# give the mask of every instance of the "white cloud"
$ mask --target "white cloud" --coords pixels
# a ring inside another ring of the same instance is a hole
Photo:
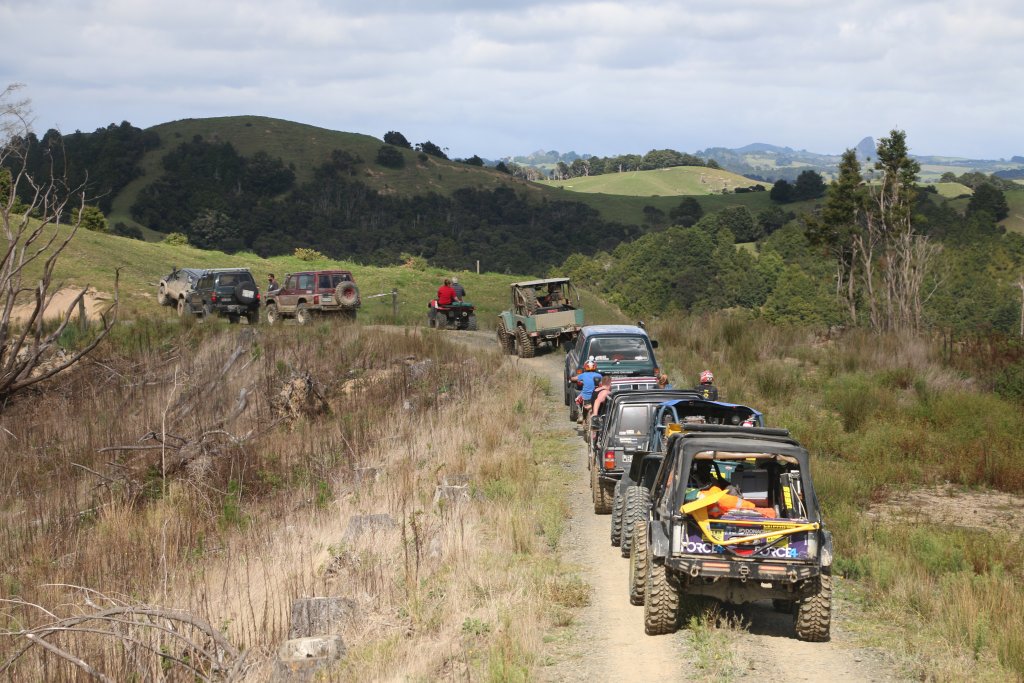
[[[458,155],[502,156],[547,147],[604,154],[670,147],[689,151],[715,145],[738,146],[755,140],[834,153],[868,135],[882,135],[895,125],[904,128],[915,151],[995,157],[1024,153],[1024,138],[1017,123],[1024,99],[1017,87],[1024,66],[1024,8],[1009,0],[940,0],[823,2],[818,0],[565,1],[268,0],[262,3],[186,0],[170,3],[134,0],[48,1],[7,0],[0,8],[0,38],[5,46],[0,82],[25,82],[33,99],[39,128],[92,129],[125,119],[143,127],[179,118],[252,113],[376,135],[395,128],[414,141],[432,139]]]

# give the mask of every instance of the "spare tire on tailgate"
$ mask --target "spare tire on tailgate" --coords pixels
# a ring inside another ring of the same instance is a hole
[[[254,283],[250,282],[238,282],[234,288],[234,296],[237,302],[244,304],[250,304],[255,301],[256,293],[256,287]]]
[[[359,300],[358,290],[354,282],[346,281],[338,284],[335,290],[335,296],[339,304],[349,306],[354,306]]]

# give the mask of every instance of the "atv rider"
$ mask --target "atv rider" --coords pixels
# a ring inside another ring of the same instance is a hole
[[[458,277],[453,277],[451,280],[451,286],[453,290],[458,301],[463,302],[466,295],[466,292],[464,287],[459,283]]]
[[[699,385],[696,389],[704,400],[717,401],[719,397],[718,389],[714,384],[714,378],[713,374],[708,368],[700,373]]]
[[[588,417],[592,409],[593,398],[597,385],[602,381],[602,375],[597,372],[596,363],[591,356],[586,362],[583,367],[583,371],[576,376],[575,380],[580,387],[580,393],[577,400],[581,405],[581,410],[577,422],[581,425],[586,417]]]
[[[457,295],[455,290],[451,287],[451,280],[445,278],[441,287],[438,288],[436,301],[438,306],[450,306],[456,298]]]

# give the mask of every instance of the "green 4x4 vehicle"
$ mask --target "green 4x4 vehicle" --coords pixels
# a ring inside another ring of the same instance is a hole
[[[584,323],[584,313],[580,305],[578,293],[568,277],[511,283],[511,309],[500,312],[497,327],[497,340],[503,352],[525,358],[533,357],[538,347],[546,344],[555,347],[574,343]]]

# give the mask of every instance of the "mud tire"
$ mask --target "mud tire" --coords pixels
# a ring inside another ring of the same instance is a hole
[[[345,306],[354,306],[359,299],[358,287],[352,281],[346,281],[338,284],[335,290],[335,299]]]
[[[649,556],[647,564],[646,579],[644,590],[644,618],[645,634],[650,635],[661,635],[673,633],[679,629],[680,599],[680,592],[678,586],[671,581],[664,563],[656,563]]]
[[[622,557],[629,558],[631,553],[633,533],[633,529],[638,521],[646,519],[651,505],[651,495],[649,489],[643,486],[630,486],[625,492],[623,509],[622,532],[620,550]]]
[[[535,356],[535,347],[533,339],[529,335],[523,327],[517,327],[516,334],[516,341],[518,356],[521,358],[531,358]]]
[[[185,298],[180,298],[177,303],[177,310],[179,317],[184,318],[192,318],[194,314],[191,307],[188,303]]]
[[[823,574],[818,578],[820,583],[818,592],[800,601],[796,606],[795,625],[796,635],[798,639],[811,642],[824,642],[830,640],[830,629],[833,585],[831,575]]]
[[[477,320],[475,315],[469,315],[467,319],[466,326],[466,330],[473,331],[478,331],[478,325]]]
[[[525,287],[520,290],[521,291],[525,309],[531,316],[540,307],[536,297],[536,292],[530,287]]]
[[[610,534],[610,542],[613,547],[619,547],[622,536],[622,526],[624,502],[624,497],[616,491],[613,501]]]
[[[267,323],[272,326],[282,322],[282,317],[275,302],[267,305],[266,310]]]
[[[260,316],[259,309],[255,309],[248,311],[245,315],[246,320],[249,325],[255,325],[259,324]]]
[[[304,303],[299,303],[296,307],[295,314],[295,318],[298,324],[305,325],[312,321],[312,315],[311,313]]]
[[[643,606],[645,601],[645,590],[648,558],[647,545],[647,523],[646,519],[641,519],[633,526],[632,547],[630,558],[629,585],[629,595],[630,603],[635,606]]]
[[[508,333],[503,321],[499,321],[496,330],[497,340],[502,353],[506,355],[515,355],[515,339],[512,335]]]
[[[157,296],[158,304],[162,306],[172,305],[172,299],[167,295],[165,287],[162,284],[159,288]]]
[[[599,479],[597,465],[592,464],[591,469],[591,479],[592,497],[595,514],[602,515],[610,514],[612,511],[612,503],[611,498],[606,487]]]

